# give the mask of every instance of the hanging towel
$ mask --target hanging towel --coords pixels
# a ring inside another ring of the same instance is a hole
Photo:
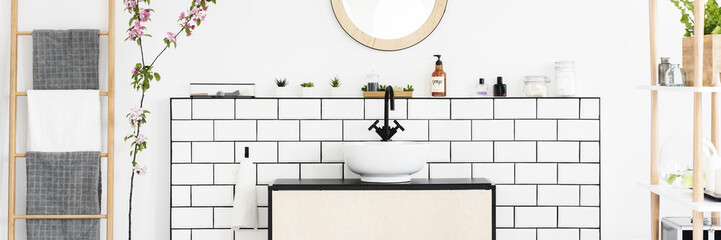
[[[33,30],[33,89],[99,89],[99,38],[97,29],[79,29],[75,30]]]
[[[37,152],[27,152],[26,159],[27,165],[26,170],[27,178],[27,214],[33,215],[37,214],[48,215],[90,214],[91,215],[100,214],[100,205],[102,188],[101,181],[101,166],[99,152],[73,152],[59,153]],[[96,240],[100,238],[100,219],[70,219],[66,220],[48,219],[28,219],[27,224],[27,235],[29,240]]]
[[[255,171],[254,164],[248,160],[241,160],[241,161],[236,170],[236,178],[235,193],[232,214],[232,223],[231,227],[233,230],[237,230],[241,228],[250,228],[257,229],[258,225],[258,216],[256,192],[255,179]]]
[[[98,90],[28,90],[28,150],[40,152],[64,152],[101,151],[101,126],[100,99]]]

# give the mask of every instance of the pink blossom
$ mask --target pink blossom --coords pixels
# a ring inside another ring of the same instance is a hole
[[[147,141],[149,139],[142,134],[138,134],[138,135],[135,140],[136,145],[137,144],[141,144]]]
[[[167,32],[167,36],[168,34],[167,38],[169,42],[175,43],[176,41],[176,36],[171,32]]]
[[[150,20],[151,10],[145,9],[141,9],[138,16],[141,22],[148,22],[146,21]]]
[[[185,18],[185,12],[181,12],[179,16],[178,20],[183,20],[181,19]]]
[[[144,166],[140,167],[139,165],[135,165],[133,168],[133,172],[137,173],[138,175],[142,175],[141,176],[146,174],[147,172],[147,166]]]
[[[144,34],[145,27],[141,25],[140,21],[135,21],[134,24],[133,28],[131,28],[128,32],[129,35],[128,38],[129,39],[135,40],[140,37]]]
[[[140,70],[137,66],[133,68],[132,73],[134,75],[141,72],[140,71]]]
[[[137,7],[137,1],[135,0],[126,0],[124,1],[125,7],[125,9],[130,12],[136,7]]]
[[[131,108],[131,109],[127,117],[132,128],[135,128],[137,123],[142,120],[144,111],[142,108],[136,106],[136,107]]]

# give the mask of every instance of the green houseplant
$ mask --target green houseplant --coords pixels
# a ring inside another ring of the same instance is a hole
[[[342,84],[340,80],[337,75],[333,78],[331,78],[331,80],[329,83],[330,87],[331,85],[330,94],[332,96],[340,96],[340,87]]]
[[[307,97],[315,96],[314,95],[314,83],[312,82],[303,82],[305,83],[301,83],[300,85],[302,89],[302,96]]]
[[[704,57],[703,66],[704,70],[703,77],[703,86],[714,86],[718,85],[719,79],[719,72],[721,72],[721,8],[716,0],[708,0],[704,9]],[[687,74],[686,85],[693,85],[695,81],[694,71],[695,67],[693,57],[694,41],[692,36],[694,36],[694,2],[691,0],[670,0],[681,12],[681,17],[680,22],[685,26],[685,33],[682,42],[682,64]]]
[[[276,96],[280,97],[287,96],[287,90],[286,86],[288,85],[288,82],[286,78],[275,78],[275,80],[274,81],[277,87],[276,90]]]

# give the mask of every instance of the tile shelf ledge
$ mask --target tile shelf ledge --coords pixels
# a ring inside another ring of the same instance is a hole
[[[695,211],[702,212],[721,212],[721,200],[715,200],[707,196],[706,195],[704,201],[700,202],[692,202],[692,189],[682,189],[660,184],[656,185],[652,185],[647,183],[643,183],[639,182],[639,186],[652,192],[657,194],[663,198],[661,199],[668,199],[685,206],[689,207]]]
[[[658,91],[673,92],[721,92],[721,87],[677,87],[661,86],[653,85],[655,86],[643,85],[639,85],[638,84],[637,89],[642,90]]]

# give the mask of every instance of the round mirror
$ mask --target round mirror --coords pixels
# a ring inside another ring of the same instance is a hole
[[[374,49],[391,51],[405,49],[418,43],[430,35],[439,23],[445,11],[447,0],[331,0],[332,7],[337,20],[344,30],[354,39],[364,45]]]

